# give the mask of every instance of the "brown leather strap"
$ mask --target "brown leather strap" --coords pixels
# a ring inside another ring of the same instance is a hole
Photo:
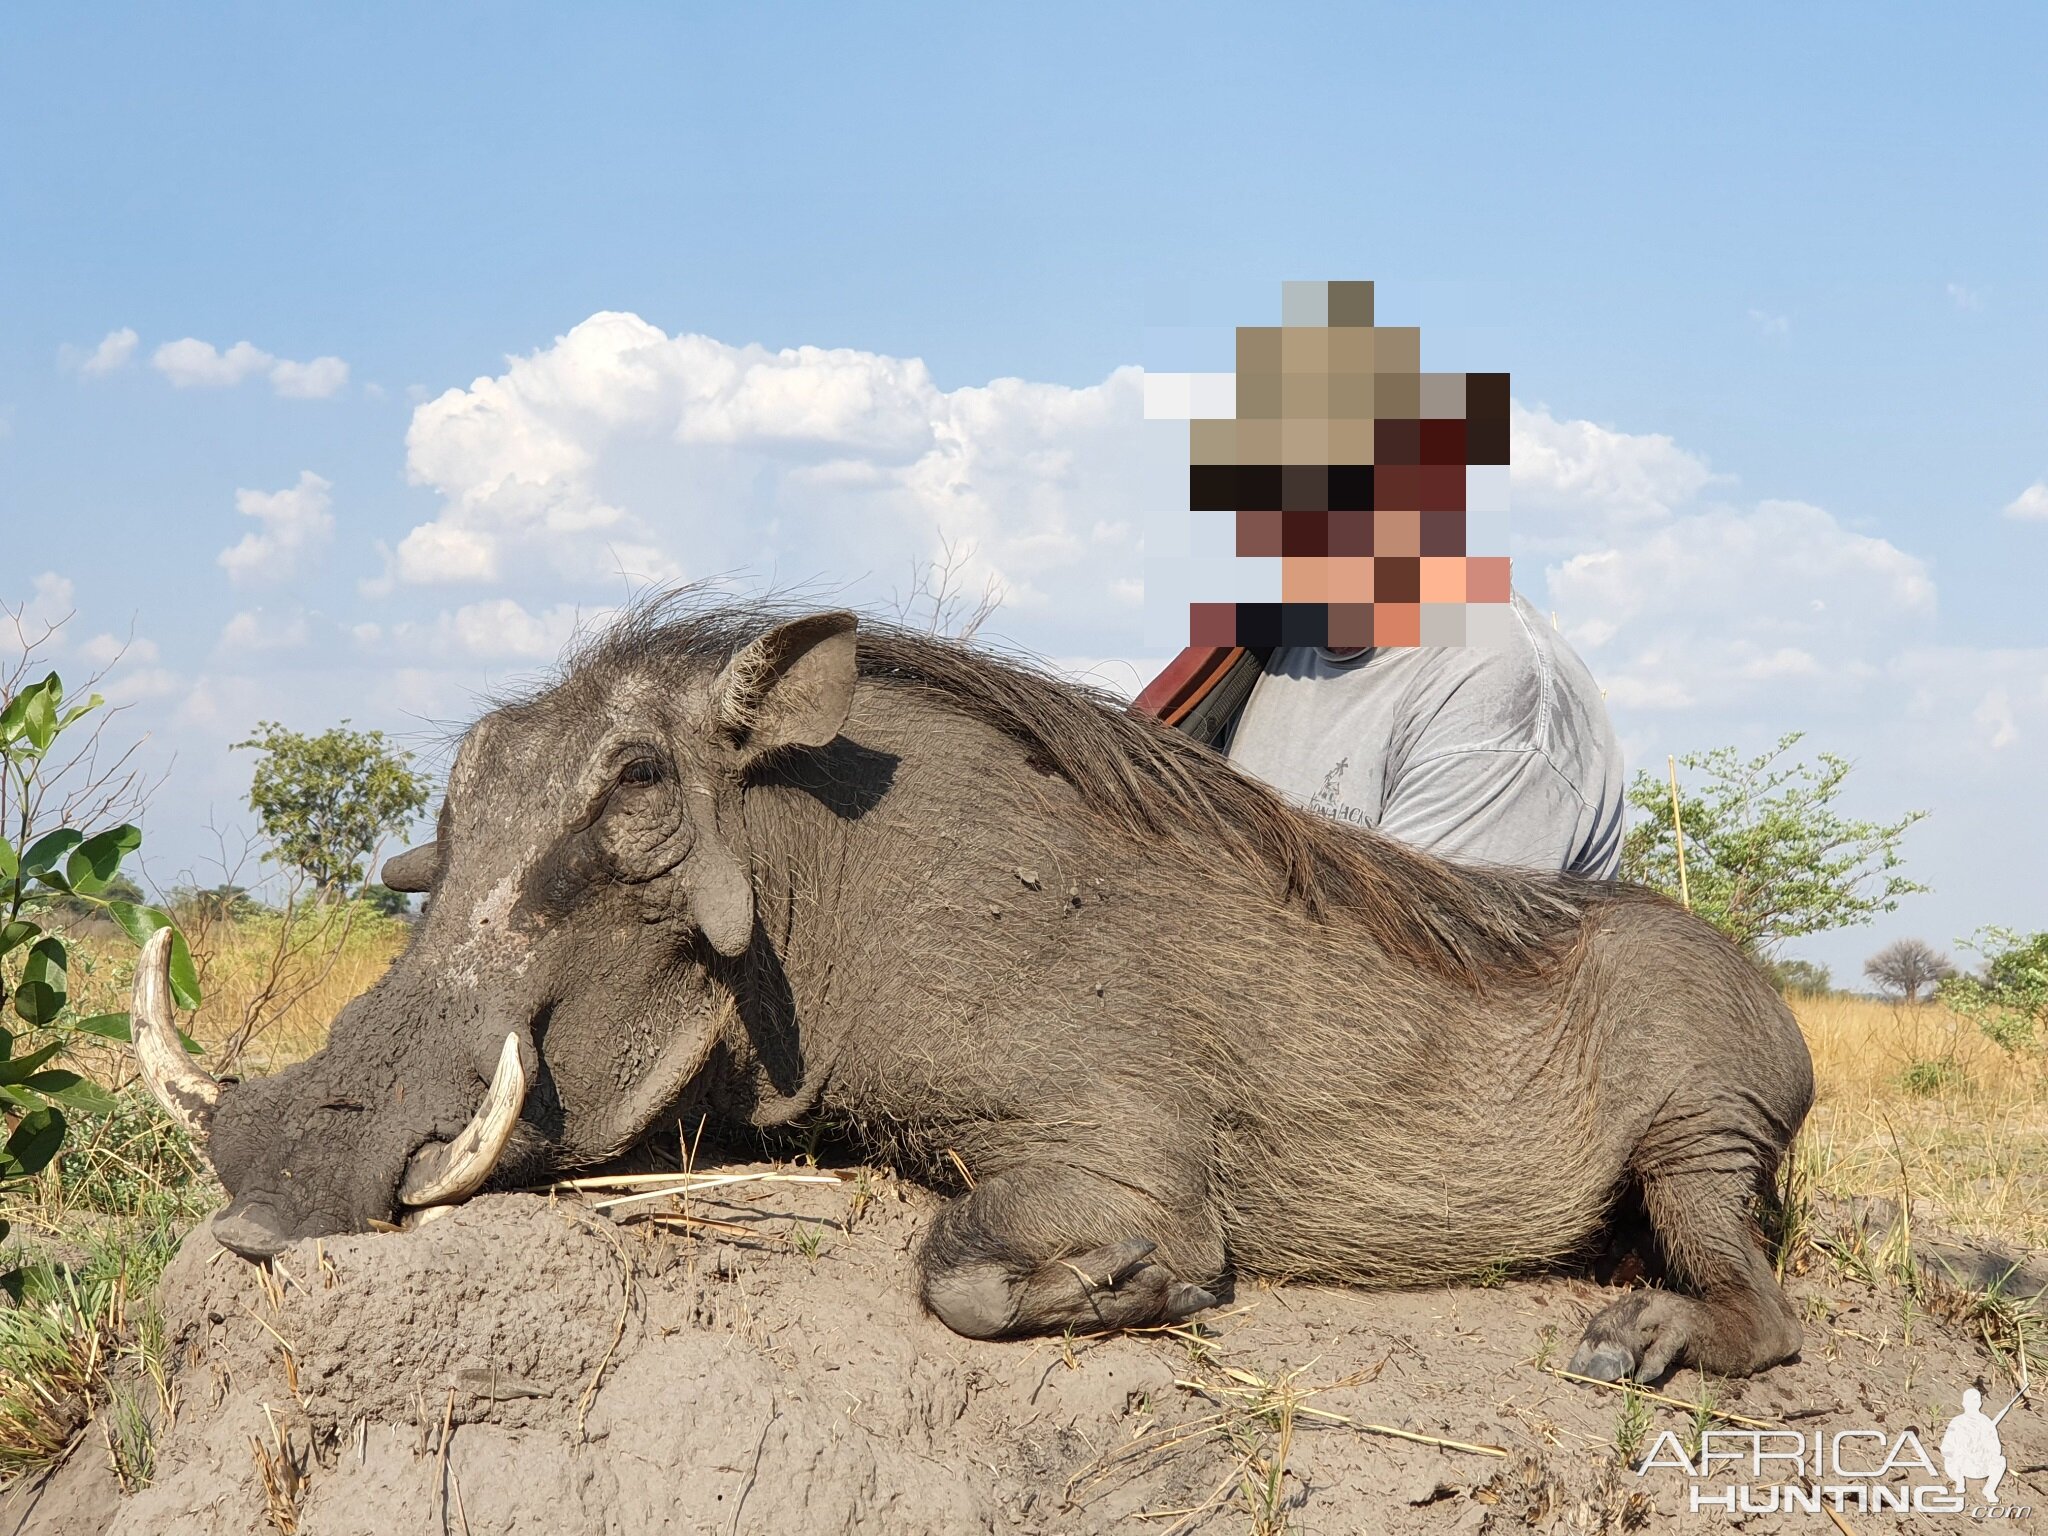
[[[1139,694],[1130,707],[1132,712],[1151,715],[1170,725],[1178,724],[1229,671],[1232,665],[1244,654],[1242,648],[1187,647]]]

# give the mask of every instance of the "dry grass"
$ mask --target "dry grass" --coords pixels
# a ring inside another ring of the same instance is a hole
[[[209,1068],[258,1076],[304,1058],[324,1044],[331,1021],[345,1005],[376,982],[403,947],[408,929],[397,921],[360,913],[351,918],[306,916],[289,926],[272,916],[188,928],[204,997],[198,1013],[180,1019],[180,1026],[206,1048]],[[73,1008],[82,1016],[127,1010],[136,950],[123,938],[74,940]],[[133,1076],[124,1049],[81,1042],[74,1052],[83,1058],[79,1068],[113,1087]]]
[[[1962,1235],[2048,1247],[2048,1055],[2002,1050],[1972,1024],[1937,1004],[1906,1005],[1844,995],[1796,996],[1790,1000],[1814,1058],[1819,1099],[1802,1138],[1800,1156],[1814,1184],[1831,1194],[1900,1197],[1904,1191],[1938,1224]]]

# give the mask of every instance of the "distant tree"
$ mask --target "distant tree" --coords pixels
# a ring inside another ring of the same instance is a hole
[[[214,921],[233,920],[253,915],[265,909],[246,887],[230,881],[203,888],[189,884],[174,886],[168,894],[168,904],[173,911]]]
[[[1918,1002],[1923,990],[1931,992],[1938,983],[1954,975],[1955,968],[1949,959],[1924,941],[1916,938],[1902,938],[1885,946],[1866,960],[1863,973],[1885,992],[1899,995],[1907,1003]]]
[[[1781,761],[1804,733],[1783,735],[1773,748],[1744,762],[1731,746],[1681,756],[1679,766],[1706,779],[1703,789],[1680,795],[1686,879],[1692,909],[1760,960],[1768,960],[1778,944],[1792,938],[1870,922],[1877,913],[1893,911],[1900,896],[1929,889],[1899,874],[1901,837],[1928,813],[1914,810],[1889,823],[1845,819],[1832,808],[1853,765],[1835,754],[1819,753],[1817,765]],[[1622,876],[1680,897],[1681,886],[1669,784],[1659,776],[1639,772],[1627,795],[1640,815],[1624,840]]]
[[[1979,976],[1951,976],[1940,983],[1939,996],[1958,1014],[1975,1019],[1985,1034],[2005,1049],[2017,1050],[2039,1044],[2048,1030],[2048,931],[2027,935],[1998,926],[1982,930],[1962,945],[1985,957]]]
[[[411,910],[411,898],[408,894],[396,891],[378,883],[372,883],[365,886],[359,894],[359,899],[366,903],[375,911],[386,916],[398,916],[408,914]]]
[[[1788,959],[1769,962],[1765,967],[1766,973],[1780,992],[1793,993],[1825,994],[1831,990],[1831,973],[1828,967],[1803,959]]]
[[[388,746],[381,732],[349,730],[347,722],[314,737],[291,731],[274,722],[260,721],[255,736],[234,746],[259,752],[249,798],[276,850],[271,856],[308,877],[323,900],[345,895],[363,877],[365,860],[383,838],[400,833],[426,805],[430,793],[427,780],[411,768],[411,754]]]

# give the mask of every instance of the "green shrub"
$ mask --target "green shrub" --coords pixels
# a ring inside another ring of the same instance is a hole
[[[127,823],[92,831],[44,814],[50,799],[72,804],[76,791],[51,792],[90,755],[91,730],[85,748],[64,760],[52,760],[60,741],[105,702],[98,693],[69,706],[57,673],[20,687],[18,671],[0,705],[0,919],[0,1004],[25,1031],[0,1026],[0,1107],[11,1122],[0,1156],[0,1200],[11,1199],[50,1164],[65,1141],[66,1111],[105,1115],[114,1109],[113,1099],[99,1086],[55,1062],[77,1032],[126,1040],[129,1022],[125,1013],[79,1019],[70,1007],[70,945],[53,924],[84,912],[105,915],[138,945],[171,920],[163,911],[140,903],[121,866],[141,845],[141,831]],[[195,1008],[199,993],[191,957],[180,936],[170,958],[172,987],[182,1005]],[[9,1271],[0,1282],[18,1294],[21,1276]]]
[[[1942,983],[1938,995],[1955,1013],[1974,1020],[1986,1036],[2008,1051],[2036,1048],[2048,1035],[2048,931],[2025,936],[2011,929],[1996,926],[1983,929],[1961,944],[1985,957],[1980,975],[1952,977]]]

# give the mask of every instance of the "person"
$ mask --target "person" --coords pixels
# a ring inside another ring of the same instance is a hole
[[[1272,651],[1219,743],[1237,766],[1315,813],[1367,827],[1444,858],[1612,879],[1619,869],[1625,808],[1622,756],[1600,691],[1585,665],[1557,630],[1518,593],[1512,599],[1511,642],[1505,647],[1280,648]]]

